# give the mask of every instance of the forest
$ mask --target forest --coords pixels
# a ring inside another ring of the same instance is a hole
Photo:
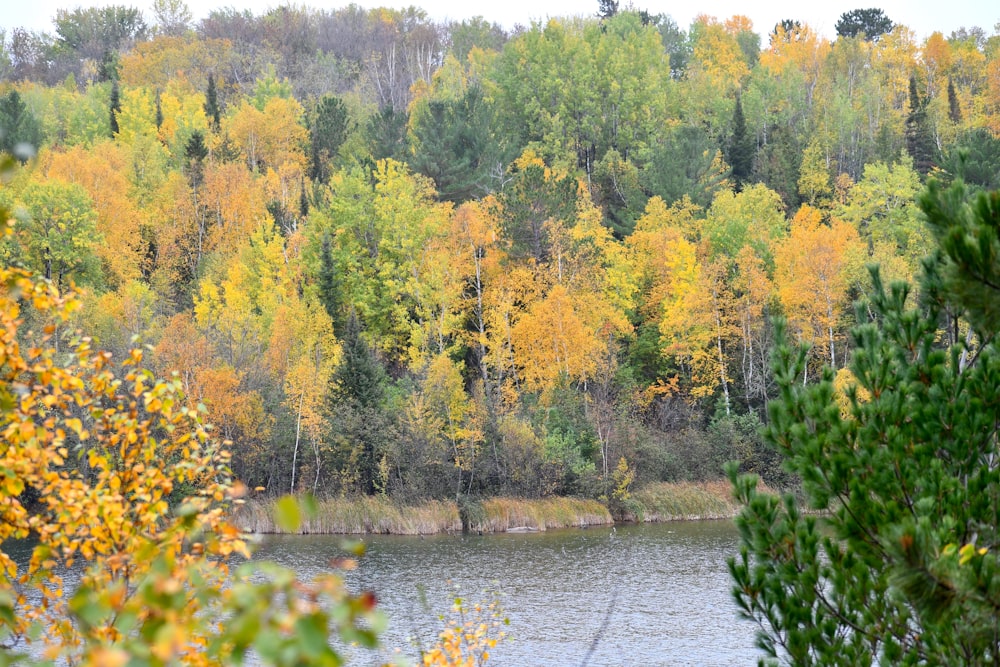
[[[699,17],[686,31],[670,18],[603,2],[592,18],[554,19],[509,31],[480,19],[438,24],[421,10],[279,7],[261,15],[225,8],[196,23],[181,0],[156,0],[153,21],[126,5],[58,11],[51,35],[9,26],[0,36],[0,151],[16,155],[20,165],[0,189],[0,206],[16,211],[14,233],[0,241],[0,260],[79,291],[80,306],[62,326],[65,336],[81,330],[121,364],[138,344],[161,377],[175,373],[190,406],[204,405],[217,437],[230,441],[232,474],[245,486],[269,494],[380,495],[404,502],[473,496],[625,498],[624,490],[653,482],[716,479],[727,460],[779,487],[789,481],[758,433],[778,389],[770,361],[779,317],[793,340],[810,344],[803,381],[816,381],[829,366],[844,405],[851,378],[849,329],[871,308],[869,264],[878,263],[886,283],[915,275],[934,243],[915,202],[927,179],[961,180],[972,189],[1000,189],[1000,36],[976,27],[918,37],[876,9],[842,15],[832,42],[790,16],[762,39],[746,17]],[[972,339],[958,319],[940,333],[947,344]],[[32,345],[32,314],[25,310],[24,346]]]

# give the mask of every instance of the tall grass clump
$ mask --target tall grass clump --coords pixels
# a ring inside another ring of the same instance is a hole
[[[532,500],[509,498],[494,498],[482,501],[482,509],[481,522],[477,525],[470,525],[469,529],[485,533],[492,532],[504,532],[514,530],[542,530],[612,524],[613,520],[607,507],[598,501],[567,497],[554,497]]]
[[[302,534],[387,534],[414,535],[459,532],[462,527],[457,506],[454,502],[438,501],[427,501],[418,505],[400,505],[382,496],[367,496],[352,498],[332,498],[318,501],[315,516],[304,518],[298,532]],[[275,533],[282,532],[274,520],[274,500],[259,500],[251,499],[234,511],[233,522],[239,529],[251,533]]]
[[[631,494],[626,520],[645,522],[662,522],[674,520],[690,520],[732,518],[741,508],[732,496],[730,483],[723,480],[708,482],[659,483],[647,486]]]

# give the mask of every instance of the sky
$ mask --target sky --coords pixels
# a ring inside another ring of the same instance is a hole
[[[832,0],[813,2],[806,0],[702,0],[683,2],[669,2],[665,0],[631,0],[634,7],[654,13],[669,14],[682,28],[687,29],[696,15],[702,13],[722,19],[741,13],[752,19],[756,31],[766,36],[778,21],[788,18],[810,25],[813,29],[830,38],[835,36],[835,24],[841,14],[852,9],[873,6],[881,8],[890,19],[911,28],[921,41],[936,30],[947,36],[960,27],[980,26],[989,35],[994,34],[996,25],[1000,23],[1000,2],[992,0]],[[595,15],[598,5],[597,0],[504,0],[485,3],[453,0],[356,0],[355,4],[367,7],[386,6],[399,8],[414,5],[425,10],[431,18],[460,20],[478,15],[509,28],[519,23],[528,26],[531,22],[558,16]],[[59,8],[72,9],[78,6],[98,6],[117,4],[138,7],[145,13],[148,23],[153,23],[152,0],[119,0],[104,2],[53,0],[0,0],[0,28],[24,27],[32,30],[52,32],[52,19]],[[333,9],[350,3],[292,0],[189,0],[188,4],[196,20],[204,17],[211,9],[232,6],[248,9],[259,15],[268,9],[283,4],[300,4],[318,8]],[[629,5],[629,0],[621,0],[621,6]]]

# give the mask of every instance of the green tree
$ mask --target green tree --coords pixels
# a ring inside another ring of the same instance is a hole
[[[90,61],[96,65],[99,79],[104,82],[116,78],[117,61],[120,53],[147,37],[148,28],[139,9],[120,5],[111,5],[104,7],[76,8],[72,10],[59,9],[54,20],[57,38],[55,46],[57,51],[75,57],[81,62]]]
[[[967,185],[985,189],[1000,189],[1000,139],[987,129],[977,128],[961,135],[957,140],[946,152],[941,167],[950,177],[962,179]]]
[[[315,108],[310,126],[310,154],[309,175],[311,179],[325,183],[329,178],[331,171],[331,164],[345,140],[350,129],[348,109],[341,99],[330,94],[322,98]]]
[[[27,107],[17,90],[11,90],[0,98],[0,153],[9,153],[25,163],[38,147],[41,141],[41,128],[39,122]]]
[[[731,168],[735,188],[738,193],[747,182],[751,174],[755,154],[756,144],[754,136],[748,131],[743,110],[741,99],[737,96],[734,107],[731,132],[727,148],[726,157]]]
[[[924,176],[937,164],[937,148],[930,120],[927,113],[927,99],[920,100],[915,77],[911,76],[909,82],[909,90],[910,110],[905,122],[906,148],[913,160],[914,168]]]
[[[894,26],[892,21],[884,14],[883,10],[876,8],[855,9],[842,14],[835,25],[835,29],[839,37],[856,37],[860,36],[869,41],[878,41],[881,36],[892,31]]]
[[[409,162],[414,170],[434,180],[440,200],[459,202],[487,195],[493,189],[492,177],[506,160],[492,131],[494,115],[479,86],[473,85],[468,88],[459,100],[431,101],[414,111],[412,121],[413,155]]]
[[[949,110],[948,115],[949,120],[956,124],[961,122],[962,118],[961,106],[956,92],[953,80],[949,77],[948,81],[947,94]]]
[[[71,282],[92,283],[99,281],[99,263],[93,249],[100,239],[96,231],[97,219],[91,199],[84,188],[78,184],[53,180],[42,183],[30,183],[20,196],[28,216],[17,229],[29,267],[61,287],[68,286]]]
[[[215,79],[213,74],[209,72],[206,93],[206,100],[204,106],[205,113],[211,123],[212,130],[216,132],[220,131],[221,119],[221,113]]]
[[[786,468],[801,477],[804,502],[788,494],[782,498],[755,491],[755,480],[730,474],[745,508],[738,519],[742,544],[739,556],[730,561],[735,597],[743,615],[759,624],[758,643],[773,659],[796,665],[919,664],[990,665],[1000,658],[997,628],[1000,520],[1000,469],[994,463],[998,455],[997,416],[1000,412],[1000,352],[995,343],[1000,326],[1000,192],[980,193],[971,201],[960,182],[946,191],[933,182],[919,201],[938,247],[924,265],[920,303],[913,306],[905,283],[885,287],[875,270],[870,314],[860,309],[843,406],[837,405],[833,371],[826,370],[819,384],[802,385],[805,350],[779,345],[774,362],[780,395],[771,404],[766,439],[786,456]],[[965,341],[944,349],[938,330],[947,312],[961,318],[971,331]],[[820,513],[803,514],[803,505]]]
[[[404,160],[408,157],[406,134],[408,119],[408,113],[404,111],[397,111],[391,106],[386,106],[370,117],[365,129],[365,136],[369,144],[371,157],[373,161],[385,159]]]
[[[109,111],[110,135],[113,139],[119,132],[119,126],[118,117],[121,112],[121,106],[119,85],[117,79],[112,81],[109,102]]]
[[[650,161],[640,175],[641,182],[647,191],[669,203],[677,201],[686,195],[699,206],[708,207],[719,190],[729,187],[727,177],[729,173],[717,144],[703,127],[692,125],[683,125],[667,133],[652,149]]]

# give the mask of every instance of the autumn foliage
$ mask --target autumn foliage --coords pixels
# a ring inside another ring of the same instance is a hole
[[[138,340],[157,375],[180,381],[174,411],[205,408],[217,436],[230,441],[232,477],[270,497],[308,491],[327,498],[363,493],[401,502],[459,497],[579,495],[612,501],[616,465],[624,457],[637,485],[715,477],[728,457],[779,480],[778,464],[756,434],[778,389],[770,365],[777,316],[787,320],[791,334],[809,345],[804,380],[850,365],[851,304],[868,293],[867,263],[878,263],[889,280],[912,276],[932,244],[913,200],[929,175],[995,188],[1000,160],[996,75],[1000,37],[972,28],[917,37],[900,16],[880,35],[831,36],[790,19],[762,36],[746,17],[700,17],[683,28],[666,15],[623,10],[602,19],[553,19],[513,34],[485,22],[437,23],[420,10],[279,8],[260,16],[221,10],[195,23],[180,13],[151,32],[142,22],[79,46],[19,32],[0,51],[0,118],[6,151],[28,142],[38,149],[0,189],[0,201],[19,217],[15,233],[0,243],[0,259],[78,291],[79,306],[46,342],[41,320],[28,323],[30,346],[51,345],[78,327],[121,363]],[[80,10],[64,26],[105,16]]]
[[[228,471],[229,454],[203,420],[202,412],[183,399],[180,379],[158,380],[142,366],[143,353],[136,349],[120,362],[68,328],[70,319],[80,305],[80,299],[21,269],[0,268],[0,553],[0,631],[9,647],[26,648],[33,656],[103,667],[141,661],[145,664],[224,665],[242,661],[251,646],[269,664],[296,664],[307,658],[314,664],[340,664],[327,638],[337,628],[346,640],[374,644],[370,622],[374,599],[348,595],[336,574],[306,585],[279,568],[263,569],[264,583],[250,583],[248,568],[230,569],[234,557],[249,558],[249,550],[240,532],[227,520],[228,508],[244,491]],[[32,545],[30,559],[16,558],[10,548],[25,539]],[[12,233],[3,211],[3,233]]]

